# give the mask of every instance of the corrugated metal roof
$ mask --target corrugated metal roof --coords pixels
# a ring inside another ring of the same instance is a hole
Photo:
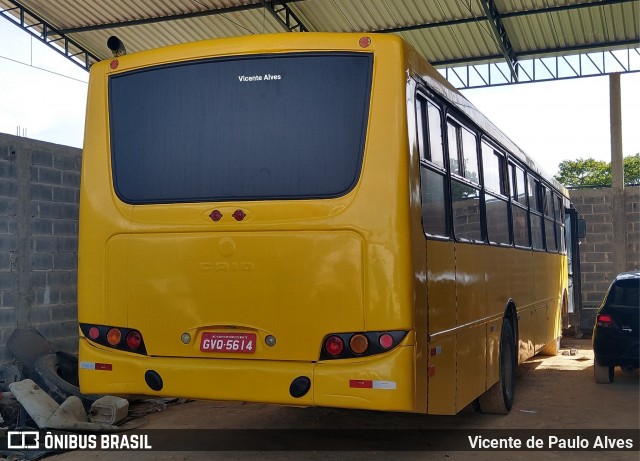
[[[640,46],[640,0],[325,0],[265,0],[265,3],[284,3],[310,31],[382,31],[399,33],[430,61],[443,66],[465,62],[492,62],[507,52],[517,55],[555,55],[586,48],[590,50]],[[264,6],[262,0],[112,0],[108,2],[101,0],[0,0],[0,9],[9,10],[20,4],[100,59],[110,57],[105,41],[111,34],[123,39],[129,53],[166,45],[210,38],[259,33],[284,32],[285,28]],[[482,2],[496,5],[494,18],[487,18]],[[496,21],[505,31],[504,37],[495,34],[491,21]],[[28,18],[27,22],[30,26],[40,21]],[[41,31],[42,25],[37,24],[31,29]],[[15,9],[8,13],[16,16],[19,10]]]

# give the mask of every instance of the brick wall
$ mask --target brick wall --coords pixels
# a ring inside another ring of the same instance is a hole
[[[0,133],[0,362],[12,358],[4,345],[15,328],[36,328],[59,349],[71,352],[77,351],[77,237],[81,150]]]
[[[626,250],[626,270],[640,270],[640,187],[627,187],[624,192],[625,225],[626,233],[625,242],[614,242],[613,229],[612,189],[603,188],[593,189],[575,189],[570,191],[571,200],[576,208],[585,219],[587,223],[587,237],[582,242],[580,248],[582,279],[582,296],[584,307],[589,308],[596,307],[601,301],[611,281],[616,274],[614,268],[613,260],[614,244],[623,244]]]
[[[626,227],[626,250],[627,266],[628,270],[640,269],[640,187],[625,188],[625,205]]]

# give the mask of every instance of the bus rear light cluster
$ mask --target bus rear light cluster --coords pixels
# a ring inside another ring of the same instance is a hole
[[[80,323],[80,328],[84,335],[92,341],[98,344],[112,348],[129,352],[137,353],[146,355],[146,349],[142,335],[138,330],[126,328],[101,325],[93,325]]]
[[[320,360],[340,359],[376,355],[387,351],[395,347],[403,340],[407,333],[406,331],[389,331],[385,332],[360,332],[331,334],[325,337],[321,350],[320,356]]]

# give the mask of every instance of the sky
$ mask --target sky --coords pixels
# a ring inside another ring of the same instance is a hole
[[[537,161],[547,173],[556,174],[560,161],[591,157],[610,162],[609,77],[601,76],[559,81],[532,83],[468,90],[461,92],[514,142]],[[82,148],[88,73],[3,18],[0,18],[0,132]],[[622,102],[623,156],[629,156],[640,152],[640,72],[621,75]]]

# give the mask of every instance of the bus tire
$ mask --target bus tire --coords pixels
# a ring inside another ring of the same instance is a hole
[[[600,365],[596,359],[594,359],[594,378],[596,383],[603,384],[611,384],[614,380],[614,366],[608,366]]]
[[[42,355],[36,360],[34,366],[34,374],[33,379],[39,386],[59,404],[65,401],[68,397],[73,396],[80,398],[86,410],[91,407],[94,401],[102,396],[100,395],[90,395],[82,394],[78,386],[66,379],[61,371],[68,365],[64,363],[65,357],[64,353]],[[77,375],[75,379],[77,383]]]
[[[498,382],[496,383],[478,398],[479,406],[483,414],[498,414],[505,415],[509,413],[513,403],[515,388],[515,370],[516,366],[515,355],[515,344],[512,325],[508,319],[504,319],[502,327],[499,356],[500,358],[500,377]]]

